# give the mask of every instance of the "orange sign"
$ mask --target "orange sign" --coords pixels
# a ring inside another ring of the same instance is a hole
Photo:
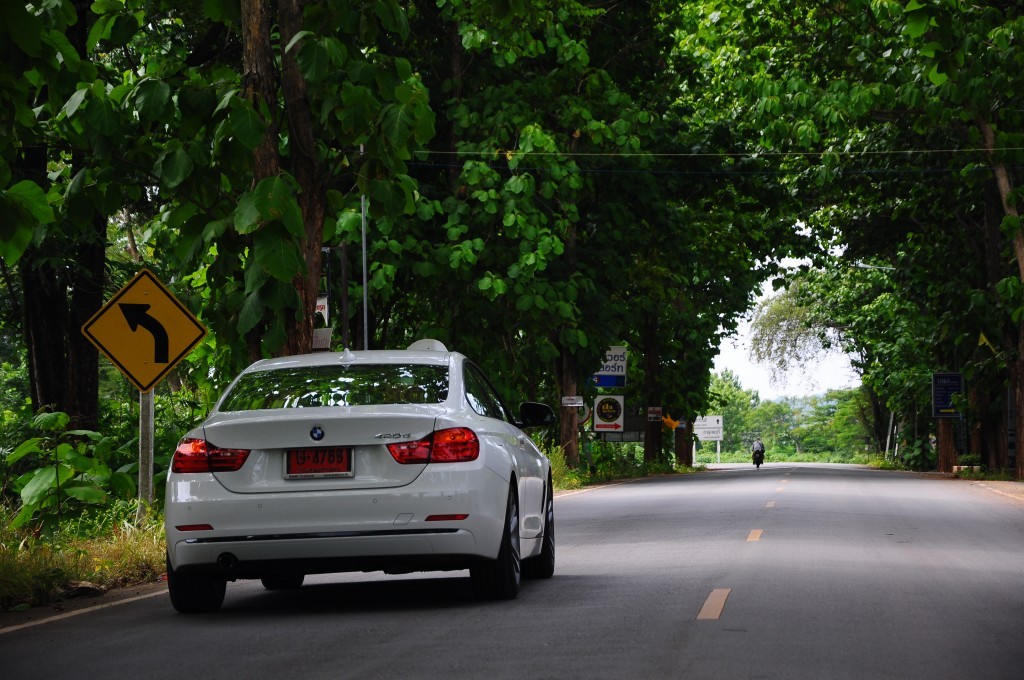
[[[188,354],[206,335],[206,329],[149,270],[143,269],[96,313],[81,329],[87,338],[120,369],[123,374],[142,392],[148,392]]]

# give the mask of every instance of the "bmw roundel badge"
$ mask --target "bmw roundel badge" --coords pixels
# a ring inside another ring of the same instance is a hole
[[[310,431],[310,437],[315,441],[321,441],[325,435],[324,429],[319,425],[314,425]]]

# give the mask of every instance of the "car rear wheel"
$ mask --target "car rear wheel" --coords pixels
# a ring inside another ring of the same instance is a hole
[[[489,599],[514,599],[519,594],[521,577],[519,517],[517,500],[513,489],[509,489],[505,523],[498,555],[495,560],[484,560],[473,565],[470,570],[471,580],[478,596]]]
[[[523,577],[534,579],[547,579],[553,577],[555,565],[555,528],[553,508],[553,491],[549,481],[545,513],[545,525],[541,552],[537,556],[523,561]]]
[[[173,571],[167,557],[167,578],[169,594],[173,608],[181,613],[205,613],[219,610],[223,602],[226,589],[226,578],[220,575],[200,572],[190,573],[184,573]]]
[[[291,590],[300,588],[304,581],[304,574],[280,574],[261,578],[261,582],[265,589],[270,590]]]

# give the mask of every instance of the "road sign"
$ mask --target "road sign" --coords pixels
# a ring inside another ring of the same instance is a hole
[[[602,396],[595,399],[595,403],[593,415],[594,423],[594,431],[601,432],[614,432],[621,431],[624,426],[624,396]]]
[[[592,376],[592,384],[597,387],[625,387],[626,383],[627,361],[627,349],[623,346],[612,346],[606,352],[601,369]]]
[[[662,407],[658,406],[659,407],[648,407],[647,412],[647,420],[650,422],[656,422],[662,420],[663,411]]]
[[[571,408],[578,408],[584,406],[584,400],[583,396],[562,396],[561,401],[562,407]]]
[[[710,415],[697,418],[694,423],[694,434],[702,441],[722,441],[723,437],[723,417],[720,415]]]
[[[188,354],[206,335],[205,328],[149,270],[143,269],[102,307],[81,329],[87,338],[117,366],[126,377],[142,392],[148,392]]]
[[[962,394],[964,390],[962,373],[932,373],[932,418],[959,417],[960,414],[954,405],[953,400],[955,395]]]

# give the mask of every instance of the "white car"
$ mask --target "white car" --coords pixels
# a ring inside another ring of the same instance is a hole
[[[553,575],[555,555],[552,479],[549,462],[521,428],[551,425],[556,418],[548,405],[526,402],[514,416],[476,365],[435,340],[421,340],[405,350],[320,353],[258,361],[243,371],[228,387],[205,422],[188,433],[176,447],[167,481],[165,512],[168,584],[172,604],[180,613],[214,611],[222,605],[227,581],[259,578],[268,589],[300,588],[306,574],[352,571],[404,572],[469,569],[474,589],[483,597],[502,599],[517,597],[521,575],[543,579]]]

